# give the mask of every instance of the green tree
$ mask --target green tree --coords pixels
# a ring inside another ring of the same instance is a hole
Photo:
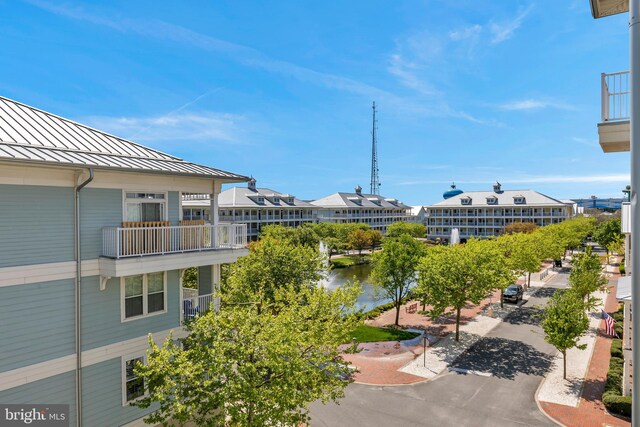
[[[348,237],[348,247],[351,249],[358,250],[359,257],[362,257],[362,250],[367,247],[371,246],[371,236],[368,230],[364,230],[359,228],[355,228],[349,232]]]
[[[262,228],[261,238],[269,237],[281,240],[286,240],[295,245],[311,247],[317,247],[319,243],[320,238],[314,229],[311,225],[304,224],[304,225],[297,227],[287,227],[279,225],[268,225]]]
[[[211,311],[187,325],[189,334],[181,346],[170,337],[159,347],[149,338],[150,347],[146,366],[138,365],[135,372],[143,380],[146,393],[144,398],[133,404],[145,408],[155,404],[153,412],[145,419],[148,423],[168,425],[191,423],[200,426],[299,426],[309,422],[308,405],[315,401],[335,401],[344,396],[344,389],[350,381],[350,371],[347,364],[340,359],[338,346],[346,341],[359,322],[355,314],[355,301],[360,291],[358,286],[348,286],[329,292],[321,287],[296,289],[289,287],[277,289],[269,307],[256,304],[222,306],[221,311]]]
[[[369,233],[372,254],[376,247],[377,247],[382,243],[383,237],[380,231],[376,230],[370,230]]]
[[[616,218],[600,223],[594,230],[593,238],[597,241],[599,245],[607,251],[607,258],[609,255],[609,247],[612,242],[619,238],[623,238],[621,230],[621,219]]]
[[[397,326],[399,322],[400,307],[403,300],[407,295],[412,284],[416,279],[416,269],[421,258],[425,253],[425,245],[408,235],[402,235],[396,239],[384,239],[382,246],[382,251],[373,254],[373,266],[371,278],[377,293],[393,301],[396,310],[395,325]]]
[[[429,249],[426,255],[420,262],[418,268],[418,284],[414,290],[415,294],[422,300],[431,305],[430,316],[434,318],[441,316],[450,306],[456,312],[456,341],[459,341],[459,328],[461,309],[469,303],[478,304],[486,296],[487,292],[503,288],[514,280],[513,273],[501,249],[494,241],[470,239],[465,245],[436,246]]]
[[[277,289],[287,286],[292,286],[297,290],[314,287],[322,277],[324,268],[317,248],[304,246],[296,245],[287,240],[281,240],[271,237],[264,237],[259,241],[251,244],[249,255],[240,258],[231,267],[231,271],[227,281],[226,291],[222,296],[222,302],[239,302],[254,301],[257,297],[259,301],[272,301]]]
[[[545,333],[545,340],[551,344],[563,354],[563,378],[566,379],[566,351],[571,348],[576,347],[582,350],[586,348],[585,344],[578,345],[579,338],[587,332],[589,325],[588,319],[583,302],[574,292],[568,292],[556,291],[553,296],[549,298],[543,314],[542,327]]]
[[[186,288],[198,289],[198,267],[192,267],[185,270],[183,278],[182,286]]]
[[[588,247],[584,253],[577,253],[572,260],[572,269],[570,273],[568,281],[571,287],[570,290],[575,293],[578,298],[583,301],[584,306],[587,310],[591,310],[598,305],[598,300],[591,296],[592,293],[603,288],[608,282],[602,273],[602,267],[598,256],[592,252],[591,247]]]
[[[394,238],[398,237],[402,235],[409,235],[416,238],[424,238],[426,234],[426,228],[423,224],[406,222],[401,221],[390,224],[387,228],[386,236]]]
[[[524,233],[528,234],[533,232],[539,227],[533,222],[513,222],[513,223],[506,225],[504,230],[506,234]]]
[[[531,274],[539,271],[542,255],[539,238],[536,234],[520,234],[516,236],[516,243],[513,254],[513,266],[515,266],[517,270],[527,273],[527,288],[530,287],[531,278]]]

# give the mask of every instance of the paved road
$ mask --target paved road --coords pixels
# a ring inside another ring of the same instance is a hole
[[[352,384],[346,389],[346,397],[339,404],[313,404],[311,411],[311,427],[330,426],[545,426],[556,425],[537,409],[534,396],[544,374],[548,371],[555,349],[544,341],[543,332],[538,325],[540,309],[535,306],[543,306],[546,299],[557,287],[563,287],[566,282],[566,274],[560,274],[551,279],[546,288],[541,288],[497,327],[464,354],[454,363],[454,367],[492,374],[488,376],[445,372],[431,381],[410,386],[380,387]]]

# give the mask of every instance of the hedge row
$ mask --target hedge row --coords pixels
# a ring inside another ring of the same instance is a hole
[[[602,397],[602,401],[609,412],[626,416],[631,418],[632,412],[632,400],[631,396],[622,396],[624,357],[622,347],[622,339],[612,339],[611,350],[611,358],[604,391]],[[622,306],[617,312],[612,315],[617,322],[616,327],[622,323]],[[618,333],[621,338],[622,334],[621,329]]]

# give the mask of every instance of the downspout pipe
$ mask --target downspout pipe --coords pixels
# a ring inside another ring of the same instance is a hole
[[[80,205],[80,199],[79,195],[80,191],[94,179],[94,172],[93,168],[88,168],[89,176],[84,182],[74,187],[74,221],[75,231],[74,236],[76,268],[75,291],[75,341],[76,363],[76,382],[75,386],[76,396],[76,426],[82,427],[82,357],[81,334],[81,292],[82,270],[81,264],[82,260],[81,255],[81,248]]]

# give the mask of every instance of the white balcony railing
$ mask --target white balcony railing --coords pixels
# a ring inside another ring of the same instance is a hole
[[[601,73],[601,116],[601,121],[605,122],[629,120],[630,114],[630,85],[629,71],[608,73]]]
[[[200,295],[197,294],[198,291],[194,289],[183,288],[183,294],[181,312],[181,320],[183,321],[193,319],[196,315],[201,314],[207,311],[211,308],[211,305],[214,301],[212,294]]]
[[[216,225],[207,224],[201,225],[162,226],[156,227],[103,227],[103,256],[115,259],[129,257],[222,249],[232,249],[245,247],[247,243],[247,232],[245,224],[220,224]]]

